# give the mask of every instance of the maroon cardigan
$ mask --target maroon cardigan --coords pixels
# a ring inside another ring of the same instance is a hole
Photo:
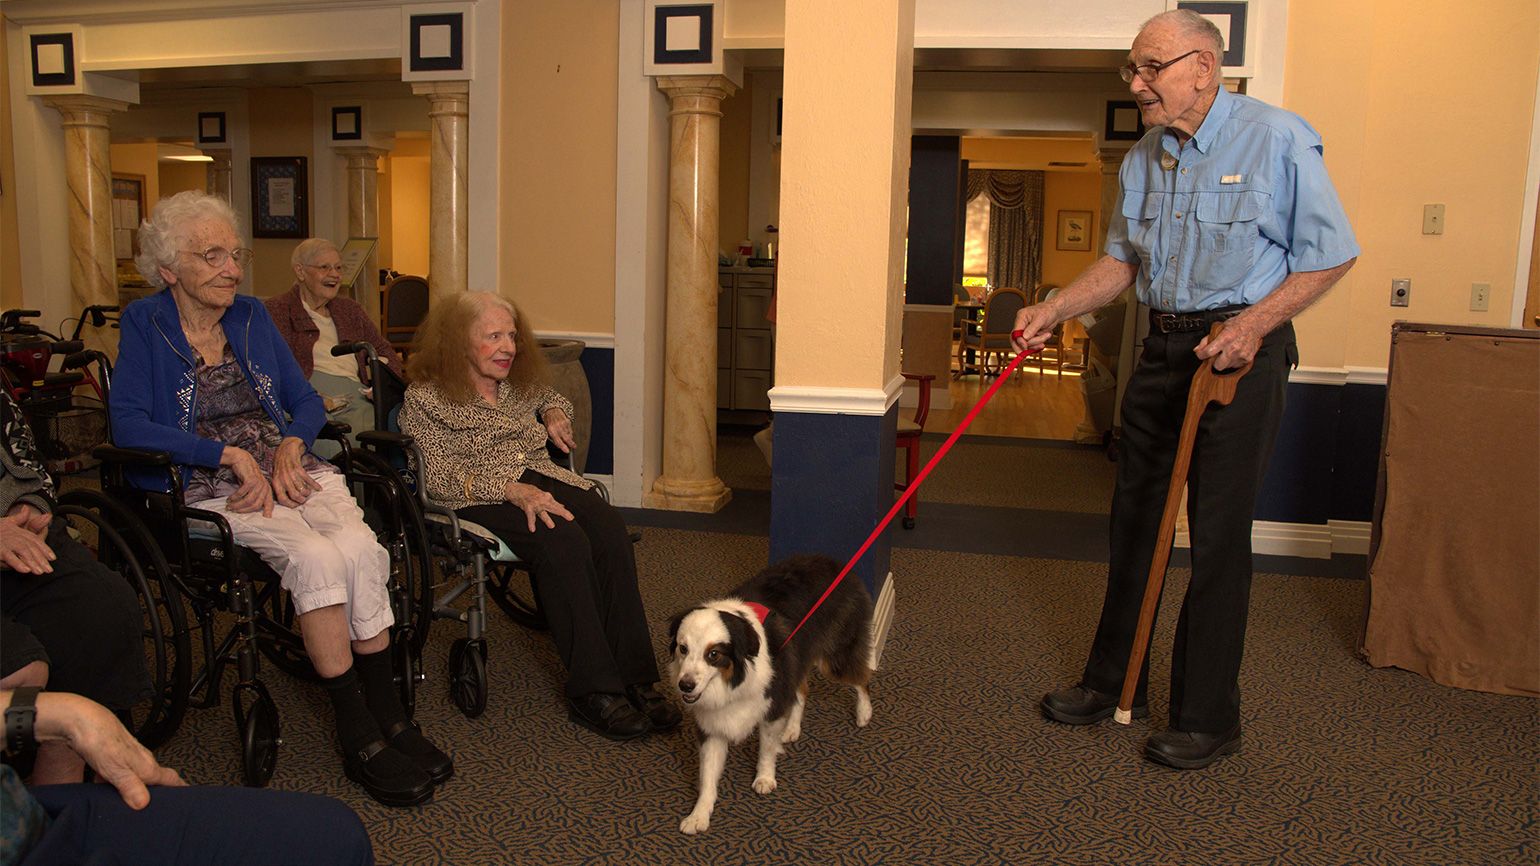
[[[313,350],[320,331],[303,305],[297,285],[288,292],[264,299],[264,303],[306,377],[311,376],[314,370]],[[402,362],[397,353],[383,337],[358,303],[350,299],[338,296],[327,305],[337,329],[339,343],[366,341],[374,345],[380,358],[396,373],[404,374]],[[362,356],[357,356],[360,382],[368,382],[368,372]]]

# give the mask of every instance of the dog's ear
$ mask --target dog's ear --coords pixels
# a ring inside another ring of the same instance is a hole
[[[677,650],[677,633],[683,619],[690,613],[699,608],[692,608],[678,612],[670,619],[668,627],[669,647],[669,652],[671,656],[675,654]]]
[[[720,616],[728,632],[731,646],[734,669],[730,682],[733,687],[741,684],[747,669],[747,663],[759,655],[761,644],[758,634],[748,620],[735,614],[720,611]]]

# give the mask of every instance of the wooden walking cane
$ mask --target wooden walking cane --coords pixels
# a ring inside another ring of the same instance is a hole
[[[1251,360],[1238,369],[1216,372],[1213,368],[1214,358],[1204,359],[1192,379],[1172,474],[1129,661],[1118,706],[1114,714],[1115,722],[1126,725],[1132,722],[1131,711],[1140,671],[1148,650],[1156,608],[1160,598],[1174,536],[1181,495],[1186,484],[1199,423],[1209,404],[1229,405],[1234,398],[1238,382],[1252,367]],[[1216,321],[1209,332],[1210,341],[1218,336],[1224,327]]]

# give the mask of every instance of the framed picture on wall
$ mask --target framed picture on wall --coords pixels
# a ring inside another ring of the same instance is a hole
[[[308,237],[308,197],[306,163],[306,157],[252,157],[251,172],[253,220],[252,233],[253,238],[287,238],[302,239]]]
[[[144,199],[145,177],[138,174],[114,173],[112,177],[113,221],[113,239],[115,257],[119,262],[131,260],[137,252],[137,237],[140,225],[146,215],[146,205]]]
[[[1057,216],[1057,228],[1056,249],[1066,251],[1089,251],[1091,247],[1092,226],[1091,228],[1092,212],[1079,210],[1059,210]]]

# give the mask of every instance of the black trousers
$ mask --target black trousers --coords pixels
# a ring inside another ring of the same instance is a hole
[[[126,579],[97,561],[94,554],[67,533],[68,520],[53,519],[45,539],[56,556],[49,574],[23,574],[7,568],[0,570],[0,676],[7,676],[34,660],[49,664],[48,690],[79,693],[115,710],[127,709],[153,691],[146,664],[139,599]]]
[[[1188,513],[1193,573],[1177,624],[1171,669],[1170,726],[1179,731],[1220,733],[1239,723],[1239,680],[1252,574],[1250,539],[1255,502],[1283,414],[1288,373],[1298,357],[1292,324],[1286,323],[1264,338],[1251,371],[1238,383],[1236,397],[1228,407],[1210,406],[1200,422],[1188,482]],[[1150,333],[1121,405],[1123,428],[1111,520],[1109,577],[1102,615],[1082,681],[1092,689],[1115,694],[1121,691],[1178,445],[1190,382],[1200,363],[1192,351],[1205,332],[1166,334]],[[1137,687],[1135,704],[1145,703],[1149,665],[1148,654]]]
[[[556,517],[554,530],[538,520],[532,534],[524,511],[509,503],[462,508],[456,513],[495,532],[513,552],[530,564],[538,600],[549,622],[550,631],[568,675],[566,694],[573,698],[596,692],[620,694],[627,685],[652,684],[660,679],[644,607],[639,593],[633,545],[620,513],[597,494],[527,471],[521,480],[548,492],[574,515],[572,522]]]

